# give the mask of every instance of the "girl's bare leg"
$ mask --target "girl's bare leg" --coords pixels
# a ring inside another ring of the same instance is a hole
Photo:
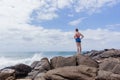
[[[82,54],[82,50],[81,43],[77,43],[77,52],[80,54]]]
[[[81,53],[80,43],[77,42],[76,44],[77,46],[77,52],[78,54]]]
[[[79,50],[82,55],[82,51],[81,42],[79,45],[79,49],[81,50]]]

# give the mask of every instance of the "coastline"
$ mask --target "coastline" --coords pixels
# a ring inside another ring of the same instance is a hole
[[[8,78],[12,78],[14,80],[20,78],[24,79],[25,80],[29,79],[32,80],[67,80],[102,80],[120,80],[120,58],[119,60],[120,54],[120,50],[118,49],[104,49],[99,51],[95,50],[87,51],[86,53],[82,54],[78,54],[70,56],[65,57],[63,56],[55,56],[49,60],[50,59],[46,58],[45,57],[38,61],[34,61],[30,66],[23,64],[19,64],[14,66],[10,66],[5,68],[0,71],[0,79],[3,80],[7,80]]]
[[[22,64],[30,65],[35,61],[42,59],[44,57],[48,57],[46,58],[50,59],[55,56],[62,56],[66,57],[74,55],[75,51],[35,51],[33,52],[0,52],[0,62],[3,62],[1,63],[0,64],[0,69],[1,69],[8,66],[13,66],[19,63],[24,63]]]

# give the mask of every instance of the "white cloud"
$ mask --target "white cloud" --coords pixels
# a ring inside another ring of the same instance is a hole
[[[94,49],[99,49],[97,50],[108,48],[119,48],[120,46],[119,45],[120,41],[120,37],[118,36],[120,36],[120,32],[111,31],[107,29],[103,29],[99,28],[100,29],[91,30],[93,29],[88,29],[84,31],[82,31],[85,36],[84,40],[83,41],[83,45],[85,49],[91,49],[89,50]]]
[[[11,1],[7,0],[1,0],[0,3],[1,4],[0,11],[0,22],[4,22],[1,24],[4,25],[8,23],[5,22],[10,22],[8,24],[9,24],[12,25],[10,24],[21,23],[25,23],[29,20],[29,16],[34,8],[35,8],[39,7],[40,3],[39,5],[39,0],[34,0],[36,1],[30,0],[9,0]]]
[[[101,8],[103,8],[105,6],[112,6],[119,3],[120,1],[118,0],[78,0],[78,2],[77,0],[74,6],[74,7],[77,13],[78,12],[86,12],[90,14],[98,12],[100,12]]]
[[[1,43],[0,51],[37,51],[35,50],[39,51],[54,50],[52,51],[57,50],[72,50],[74,45],[73,36],[73,32],[63,32],[59,30],[51,29],[45,29],[41,27],[36,27],[25,24],[23,25],[24,24],[20,25],[18,26],[20,27],[11,27],[0,32],[0,45]],[[69,45],[71,47],[68,47],[68,43]]]
[[[90,14],[96,13],[102,11],[100,10],[106,6],[112,6],[119,3],[120,1],[118,0],[40,0],[40,3],[39,8],[37,8],[35,9],[36,15],[33,16],[37,16],[32,19],[34,19],[41,20],[39,21],[46,20],[52,20],[59,17],[58,12],[60,10],[67,8],[71,10],[72,11],[74,11],[78,13],[83,12]],[[68,14],[69,16],[69,13]]]
[[[113,31],[115,30],[116,31],[120,31],[120,24],[115,24],[111,25],[106,25],[106,28]]]
[[[85,18],[86,20],[86,17],[82,17],[82,18],[77,19],[70,22],[68,24],[72,26],[78,26]]]
[[[0,51],[25,51],[46,50],[68,50],[72,49],[72,47],[75,44],[69,44],[73,42],[70,40],[68,40],[72,38],[71,32],[63,32],[59,30],[51,29],[45,29],[41,26],[38,27],[27,24],[28,21],[29,23],[30,17],[30,16],[33,10],[40,8],[42,5],[42,4],[46,4],[44,2],[41,4],[42,3],[38,0],[33,1],[31,0],[25,0],[27,1],[21,0],[10,0],[12,1],[6,0],[2,0],[1,2],[0,0],[0,4],[2,4],[0,8],[0,27]],[[54,6],[53,8],[49,8],[47,12],[49,11],[51,15],[47,17],[53,16],[51,12],[54,12]],[[73,45],[70,47],[67,47],[67,44]]]
[[[68,17],[74,17],[74,14],[68,14]]]
[[[72,2],[74,1],[72,0],[57,0],[57,2],[58,6],[57,4],[58,8],[62,8],[61,9],[66,7],[70,7]]]

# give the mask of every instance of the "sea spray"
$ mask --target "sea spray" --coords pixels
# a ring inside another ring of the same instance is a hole
[[[13,66],[17,64],[22,63],[29,65],[30,65],[35,61],[39,61],[42,59],[40,58],[46,57],[50,60],[52,58],[56,56],[62,56],[67,57],[75,54],[75,51],[50,51],[44,52],[45,51],[41,52],[14,52],[0,53],[0,69],[10,66]]]
[[[21,63],[29,65],[34,61],[39,61],[42,57],[42,53],[36,53],[31,57],[29,57],[29,56],[25,58],[20,58],[16,59],[18,58],[8,57],[3,57],[5,56],[0,57],[0,69],[10,66],[11,66]]]

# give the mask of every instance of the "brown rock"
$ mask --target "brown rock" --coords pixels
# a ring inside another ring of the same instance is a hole
[[[39,72],[40,71],[35,70],[34,72],[34,70],[30,72],[26,78],[27,79],[34,79]]]
[[[34,69],[36,65],[37,65],[39,61],[35,61],[31,64],[31,68]]]
[[[39,75],[40,78],[40,75],[38,74],[47,72],[48,70],[50,70],[50,63],[49,63],[48,58],[42,58],[41,61],[38,62],[32,71],[28,74],[28,76],[26,77],[27,79],[33,79],[36,78]],[[41,75],[42,76],[42,75]]]
[[[99,69],[98,74],[96,78],[96,80],[111,80],[110,77],[110,76],[112,73],[112,72],[101,70],[100,71]]]
[[[120,80],[120,75],[112,73],[112,72],[100,70],[99,72],[98,70],[98,77],[97,75],[96,80]]]
[[[45,78],[47,80],[94,80],[97,72],[97,68],[85,66],[86,65],[82,65],[78,66],[74,66],[59,68],[51,70],[46,73]]]
[[[18,80],[33,80],[31,79],[15,79]]]
[[[6,80],[11,79],[9,78],[15,79],[15,70],[11,69],[3,69],[0,73],[0,80]]]
[[[40,73],[33,79],[36,80],[47,80],[44,78],[45,74],[45,73]]]
[[[86,65],[92,67],[96,67],[97,68],[98,67],[98,63],[94,60],[91,58],[90,57],[79,54],[77,56],[77,64],[80,65]]]
[[[98,60],[106,58],[113,57],[115,58],[120,57],[120,50],[118,49],[103,49],[105,50],[98,51],[94,50],[90,51],[85,55],[89,55],[87,56],[92,57],[92,59]]]
[[[4,80],[15,80],[15,77],[13,76],[11,76],[6,79]]]
[[[55,57],[50,60],[51,61],[51,65],[52,69],[60,67],[69,66],[76,66],[76,57],[74,56],[64,58],[66,57],[64,57],[58,56],[60,57]]]
[[[120,64],[117,64],[112,70],[113,73],[118,74],[120,75]]]
[[[116,58],[108,58],[103,60],[102,60],[100,64],[99,65],[99,69],[102,70],[109,71],[117,73],[120,73],[118,70],[120,70],[119,65],[120,67],[119,63],[120,65],[120,60]]]
[[[50,70],[50,64],[48,58],[42,58],[41,61],[38,62],[34,69],[36,70],[40,70],[44,68],[44,70],[48,70],[46,71]]]

